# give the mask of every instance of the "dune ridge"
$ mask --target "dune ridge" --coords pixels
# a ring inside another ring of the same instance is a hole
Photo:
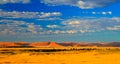
[[[54,42],[34,42],[30,43],[28,42],[0,42],[0,48],[5,47],[120,47],[120,42],[108,42],[110,43],[102,42],[95,43],[85,42],[64,42],[60,43]]]

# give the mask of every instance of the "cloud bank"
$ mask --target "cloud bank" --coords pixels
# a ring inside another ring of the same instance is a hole
[[[82,31],[81,30],[83,31],[84,29],[84,31],[89,30],[96,31],[109,30],[120,30],[120,18],[118,17],[106,18],[108,17],[101,17],[103,18],[98,18],[88,19],[90,18],[82,19],[84,18],[80,19],[75,19],[75,18],[63,21],[62,24],[66,26],[63,27],[63,29],[66,29],[71,30],[69,29],[78,30]]]
[[[25,4],[26,3],[30,3],[30,0],[0,0],[0,4],[4,4],[11,3],[21,3]]]
[[[38,34],[36,33],[42,30],[42,28],[40,25],[36,25],[33,23],[26,22],[24,21],[10,20],[0,20],[0,34],[3,35],[23,35],[34,34]]]
[[[43,3],[49,5],[55,6],[64,5],[74,6],[78,7],[82,9],[89,9],[94,8],[107,6],[115,3],[120,2],[120,0],[40,0],[42,4]]]
[[[28,36],[33,35],[49,35],[47,34],[51,35],[50,34],[54,35],[59,34],[59,35],[62,34],[83,34],[96,32],[109,31],[120,31],[120,19],[119,17],[105,18],[107,17],[103,17],[99,18],[91,18],[93,19],[88,18],[84,18],[80,19],[81,18],[75,18],[62,21],[61,20],[61,24],[52,24],[44,25],[47,27],[43,27],[42,24],[40,24],[38,25],[33,22],[24,21],[12,20],[0,20],[0,35],[24,35]]]
[[[5,18],[16,18],[29,19],[34,19],[45,20],[49,19],[47,20],[58,20],[59,18],[62,14],[63,13],[57,12],[45,12],[47,13],[43,12],[28,12],[22,11],[24,12],[15,11],[11,11],[11,12],[0,10],[0,17]]]

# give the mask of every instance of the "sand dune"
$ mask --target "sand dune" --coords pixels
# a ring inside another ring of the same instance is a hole
[[[20,46],[18,45],[13,42],[0,42],[0,47],[4,47],[15,46]]]
[[[36,42],[32,43],[28,46],[39,47],[63,47],[63,46],[58,44],[55,42]]]
[[[31,43],[25,42],[15,42],[15,44],[20,45],[29,45]]]
[[[50,42],[48,46],[51,47],[65,47],[61,45],[60,45],[55,42]]]
[[[120,42],[113,42],[107,43],[101,42],[95,43],[89,42],[91,43],[87,42],[64,42],[60,43],[54,42],[31,42],[33,43],[25,42],[0,42],[0,47],[18,47],[16,46],[21,47],[120,47]]]

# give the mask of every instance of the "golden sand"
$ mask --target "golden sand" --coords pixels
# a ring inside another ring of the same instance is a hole
[[[0,54],[0,64],[120,64],[120,52],[118,51],[112,52],[114,51],[76,51],[78,52],[74,51],[67,52],[69,51],[65,52],[56,52],[46,53],[42,52],[44,53],[40,52],[28,52],[12,54]]]

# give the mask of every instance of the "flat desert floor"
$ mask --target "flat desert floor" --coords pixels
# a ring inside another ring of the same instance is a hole
[[[120,64],[120,51],[114,50],[95,50],[91,51],[68,51],[52,52],[25,52],[9,53],[0,53],[0,64]]]

